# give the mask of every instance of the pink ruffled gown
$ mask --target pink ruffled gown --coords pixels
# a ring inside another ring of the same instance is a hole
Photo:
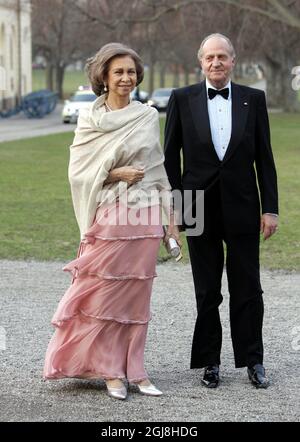
[[[56,379],[68,377],[83,378],[122,379],[127,378],[129,382],[137,382],[148,378],[144,365],[144,352],[148,323],[151,318],[150,307],[150,300],[159,244],[164,232],[160,222],[134,225],[110,225],[116,219],[120,219],[120,213],[124,217],[129,209],[118,205],[114,207],[99,208],[93,225],[80,245],[77,258],[65,266],[63,270],[71,272],[73,276],[72,283],[61,300],[51,322],[56,328],[47,349],[43,375],[44,379]],[[144,219],[159,219],[159,206],[140,209],[136,215],[144,215]]]

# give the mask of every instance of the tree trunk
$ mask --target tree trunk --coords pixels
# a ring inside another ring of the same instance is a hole
[[[188,86],[189,84],[189,69],[188,67],[184,67],[184,82],[185,86]]]
[[[153,92],[154,88],[154,81],[155,71],[155,67],[154,63],[151,63],[149,67],[149,80],[148,89],[150,96]]]
[[[282,97],[281,86],[281,71],[280,73],[281,68],[280,63],[268,57],[266,61],[267,65],[266,69],[266,73],[267,91],[266,89],[268,107],[277,108],[282,108],[281,95]]]
[[[197,66],[195,69],[195,79],[196,83],[197,83],[201,82],[202,78],[202,72],[201,68]]]
[[[293,77],[291,72],[293,68],[296,64],[295,60],[291,60],[289,57],[290,54],[286,53],[286,58],[287,58],[285,62],[282,66],[281,73],[281,83],[282,87],[281,96],[282,105],[283,109],[287,112],[300,112],[300,104],[298,98],[298,91],[295,91],[292,87],[292,81]]]
[[[268,59],[266,72],[267,86],[267,101],[269,107],[279,108],[286,112],[298,112],[300,109],[297,91],[294,91],[291,83],[293,78],[291,72],[292,68],[295,64],[295,60],[291,60],[287,53],[284,60],[280,60],[280,62]]]
[[[173,82],[173,86],[174,88],[178,88],[180,84],[179,77],[179,67],[177,63],[175,64],[174,65]]]
[[[243,67],[241,62],[238,62],[235,67],[234,72],[234,78],[238,80],[242,79],[244,75],[243,74]]]
[[[163,88],[165,87],[165,79],[166,69],[165,64],[162,63],[160,66],[160,87]]]
[[[54,73],[53,66],[50,62],[47,62],[46,69],[46,88],[52,91],[54,90],[53,73]]]
[[[56,68],[56,90],[60,99],[63,99],[63,83],[65,70],[65,66],[57,65]]]

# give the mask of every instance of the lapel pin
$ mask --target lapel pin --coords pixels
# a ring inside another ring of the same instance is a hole
[[[246,102],[244,102],[244,105],[247,106],[249,104]]]

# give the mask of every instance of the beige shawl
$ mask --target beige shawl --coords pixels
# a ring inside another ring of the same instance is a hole
[[[139,200],[138,195],[142,190],[143,195],[150,192],[154,189],[161,191],[165,194],[165,203],[170,197],[170,187],[163,163],[164,157],[160,143],[159,116],[155,109],[134,101],[124,108],[110,112],[105,112],[104,103],[105,96],[103,95],[96,99],[89,109],[83,109],[80,113],[73,143],[70,148],[69,178],[75,215],[78,223],[82,240],[94,221],[98,206],[110,201],[112,191],[117,199],[121,187],[123,192],[127,190],[128,199],[135,203]],[[145,166],[145,175],[143,180],[129,187],[124,183],[112,183],[104,186],[104,183],[112,169],[128,165],[136,167]],[[152,205],[152,203],[139,201],[139,207]]]

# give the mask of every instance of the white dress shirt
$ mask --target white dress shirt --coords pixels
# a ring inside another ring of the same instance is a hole
[[[220,160],[222,161],[228,147],[231,136],[232,124],[232,110],[231,87],[231,82],[229,81],[225,88],[229,88],[229,96],[227,100],[220,95],[216,95],[213,99],[208,99],[208,88],[217,89],[211,85],[206,78],[207,99],[208,111],[212,139],[215,150]]]

